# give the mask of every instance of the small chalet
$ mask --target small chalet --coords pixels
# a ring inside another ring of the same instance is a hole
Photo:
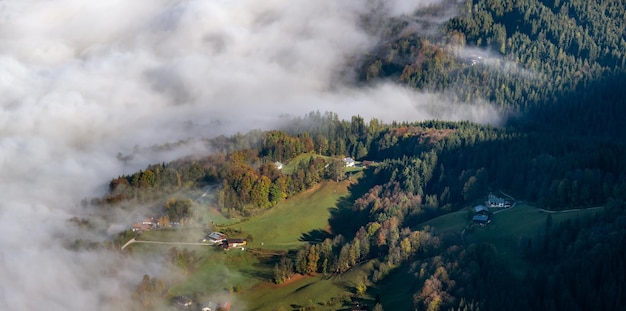
[[[277,160],[274,164],[278,170],[281,170],[283,167],[284,166],[283,163],[282,163],[278,161]]]
[[[345,167],[354,167],[355,165],[355,160],[350,157],[346,157],[342,159]]]
[[[209,234],[204,237],[203,242],[208,242],[214,244],[219,244],[224,242],[227,238],[228,237],[224,234],[219,232],[213,232]]]
[[[247,241],[244,239],[228,239],[224,240],[222,245],[226,251],[232,248],[240,248],[243,250],[246,245],[247,245]]]

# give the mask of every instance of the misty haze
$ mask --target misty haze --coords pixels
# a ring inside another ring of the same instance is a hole
[[[109,1],[53,0],[0,0],[0,248],[0,310],[206,310],[321,310],[444,309],[460,307],[460,301],[487,309],[491,302],[462,287],[473,278],[433,259],[441,253],[443,261],[474,256],[474,243],[501,243],[486,232],[508,213],[489,214],[490,225],[474,227],[469,211],[493,195],[520,209],[580,210],[621,205],[624,178],[619,121],[601,119],[606,115],[621,115],[620,96],[601,96],[606,81],[621,81],[626,46],[617,39],[596,39],[603,31],[553,40],[549,34],[532,40],[552,40],[538,48],[526,34],[508,24],[520,8],[510,3],[501,12],[480,0],[348,0],[344,1],[158,0]],[[521,248],[503,250],[523,265],[514,273],[524,274],[538,256],[533,235],[521,229],[523,236],[505,237]],[[586,134],[567,127],[567,117],[577,121],[589,115],[594,118],[589,130],[599,144],[588,147],[576,140]],[[391,294],[399,274],[416,276],[399,299]],[[167,226],[154,224],[160,230],[131,229],[134,223],[167,216]],[[575,93],[585,88],[599,100],[598,113],[586,113],[588,98]],[[225,232],[224,249],[206,245],[211,232]],[[554,229],[575,215],[564,213],[549,218]],[[132,241],[162,241],[181,237],[182,244],[154,245]],[[571,6],[571,23],[576,25],[580,7]],[[487,15],[494,26],[474,22]],[[186,179],[195,169],[203,170],[200,177]],[[540,6],[559,1],[528,1]],[[523,54],[535,48],[541,56]],[[213,257],[220,264],[207,269]],[[600,150],[578,161],[589,150]],[[164,184],[169,169],[174,177]],[[214,291],[209,282],[222,287]]]

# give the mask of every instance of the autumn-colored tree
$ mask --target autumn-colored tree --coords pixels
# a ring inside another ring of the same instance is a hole
[[[315,245],[311,245],[308,249],[306,273],[311,274],[318,271],[318,264],[320,257],[320,253],[317,246]]]
[[[139,310],[154,310],[156,306],[156,302],[164,293],[166,289],[163,281],[159,279],[150,276],[146,274],[141,281],[134,291],[132,296],[135,301]]]
[[[269,197],[271,185],[271,181],[267,176],[262,176],[257,179],[251,191],[250,198],[251,203],[259,207],[264,208],[270,207]]]
[[[343,180],[345,176],[345,168],[344,164],[342,160],[338,158],[334,158],[327,164],[325,172],[326,178],[331,179],[337,181]]]
[[[274,281],[276,284],[280,284],[284,282],[292,277],[294,273],[294,265],[292,260],[285,256],[283,256],[279,262],[279,263],[275,264],[274,271]]]
[[[304,133],[300,138],[303,150],[301,151],[308,153],[313,152],[314,150],[314,144],[313,139],[307,134],[309,133]]]
[[[180,221],[190,216],[191,216],[193,202],[189,199],[175,199],[173,196],[164,206],[164,210],[170,221]]]
[[[367,289],[367,286],[364,280],[362,280],[362,279],[358,281],[355,287],[355,289],[357,296],[362,297],[365,293]]]

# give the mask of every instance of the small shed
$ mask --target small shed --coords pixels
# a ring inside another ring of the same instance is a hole
[[[209,303],[203,306],[202,305],[201,311],[216,311],[217,309],[217,305],[213,302],[209,302]]]
[[[364,311],[369,310],[369,308],[367,304],[364,304],[357,301],[355,301],[351,309],[353,311]]]
[[[487,215],[482,214],[478,214],[474,216],[473,216],[472,220],[475,225],[479,225],[483,226],[487,225],[490,221],[489,216]]]
[[[217,308],[218,311],[229,311],[231,308],[231,302],[227,301],[225,302],[223,302],[218,305]]]
[[[215,244],[223,243],[223,241],[225,241],[227,237],[225,234],[218,232],[213,232],[209,234],[205,236],[206,237],[202,240],[205,242],[209,242]]]

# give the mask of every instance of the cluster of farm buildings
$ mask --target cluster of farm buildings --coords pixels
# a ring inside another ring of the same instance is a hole
[[[181,222],[176,221],[174,222],[169,222],[168,220],[164,220],[165,217],[161,218],[151,217],[146,217],[143,221],[134,223],[131,225],[131,229],[133,232],[140,233],[147,231],[166,228],[177,227],[181,226]]]
[[[474,207],[474,215],[472,221],[474,225],[485,226],[491,222],[493,214],[490,210],[490,208],[497,209],[501,209],[510,208],[513,204],[509,201],[489,193],[488,198],[485,202],[485,205],[478,205]]]
[[[140,233],[146,231],[148,231],[162,227],[157,218],[151,217],[147,217],[149,218],[145,218],[142,222],[139,222],[132,224],[131,229],[134,232]]]

